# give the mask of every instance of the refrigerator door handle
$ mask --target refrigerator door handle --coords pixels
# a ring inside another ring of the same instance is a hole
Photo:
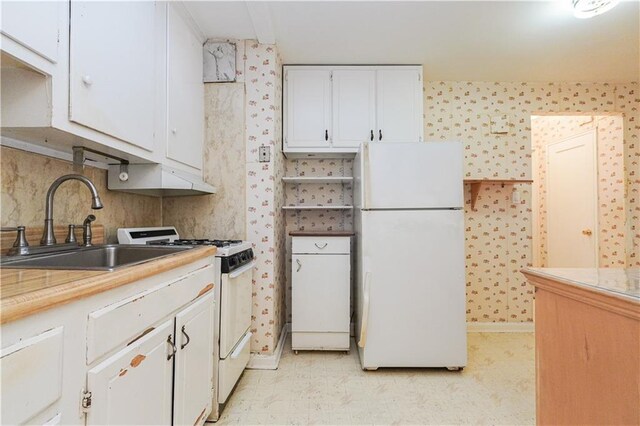
[[[371,272],[366,272],[364,279],[363,304],[363,310],[361,327],[360,338],[358,345],[359,347],[364,348],[366,344],[367,339],[368,319],[369,315],[370,299],[370,288]]]
[[[363,145],[363,181],[362,185],[364,193],[363,196],[363,209],[368,209],[370,205],[370,187],[371,183],[370,181],[369,158],[369,144],[365,142]]]

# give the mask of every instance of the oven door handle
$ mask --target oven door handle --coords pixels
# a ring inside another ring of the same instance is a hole
[[[230,356],[233,359],[237,359],[240,355],[249,341],[253,333],[249,332],[248,331],[245,335],[237,345],[235,349],[233,351]]]
[[[229,278],[232,279],[236,278],[246,272],[252,269],[256,265],[256,261],[254,260],[248,264],[240,268],[229,273]]]

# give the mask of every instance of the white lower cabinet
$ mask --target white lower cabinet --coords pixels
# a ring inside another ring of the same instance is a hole
[[[164,322],[152,331],[99,364],[88,372],[87,377],[88,388],[91,393],[91,405],[87,417],[87,424],[154,424],[159,425],[171,423],[172,401],[174,322],[172,318]]]
[[[351,274],[350,237],[292,237],[292,349],[297,350],[349,350],[350,342],[350,280]]]
[[[175,371],[173,424],[178,425],[196,425],[204,423],[211,409],[213,394],[214,344],[214,304],[213,293],[201,299],[177,314],[175,323],[177,349],[175,359]]]

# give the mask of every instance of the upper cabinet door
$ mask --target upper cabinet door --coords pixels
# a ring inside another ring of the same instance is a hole
[[[385,142],[415,142],[422,141],[422,116],[423,112],[422,101],[422,78],[421,73],[417,67],[398,68],[382,69],[377,71],[377,131],[374,140]]]
[[[158,44],[164,44],[164,19],[158,19],[159,13],[164,13],[163,5],[152,2],[99,2],[80,1],[71,3],[70,54],[70,120],[112,136],[149,151],[154,149],[154,139],[156,107],[164,104],[164,96],[156,90],[159,73],[163,72],[164,65],[158,54]]]
[[[12,39],[28,49],[38,54],[53,63],[58,63],[58,51],[60,24],[60,13],[68,9],[69,5],[68,1],[4,1],[2,4],[1,33]]]
[[[166,156],[170,159],[198,170],[202,169],[204,130],[204,94],[202,48],[201,42],[173,5],[168,6],[168,36],[167,67],[168,101],[167,117],[168,127]]]
[[[358,148],[362,142],[372,140],[376,131],[375,118],[375,107],[376,75],[374,70],[366,70],[350,69],[333,71],[333,146],[344,148]]]
[[[202,425],[211,411],[213,392],[214,334],[214,295],[211,291],[176,315],[176,327],[177,351],[176,356],[173,424],[178,425]]]
[[[331,70],[321,70],[314,69],[294,70],[286,70],[285,95],[286,104],[285,115],[285,127],[286,131],[285,140],[287,148],[328,148],[331,143],[332,132],[331,125]]]

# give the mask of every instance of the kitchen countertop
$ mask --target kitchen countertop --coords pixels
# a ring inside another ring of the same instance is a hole
[[[349,231],[310,231],[298,230],[296,231],[290,231],[289,234],[291,236],[333,236],[338,237],[343,236],[353,236],[355,232]]]
[[[640,268],[629,268],[625,269],[621,268],[525,268],[521,272],[538,277],[562,283],[572,287],[580,288],[640,304]]]
[[[190,263],[205,257],[216,255],[216,247],[198,247],[193,249],[184,251],[146,262],[110,271],[57,270],[37,269],[18,269],[0,268],[0,324],[8,322],[67,303],[125,285]]]

